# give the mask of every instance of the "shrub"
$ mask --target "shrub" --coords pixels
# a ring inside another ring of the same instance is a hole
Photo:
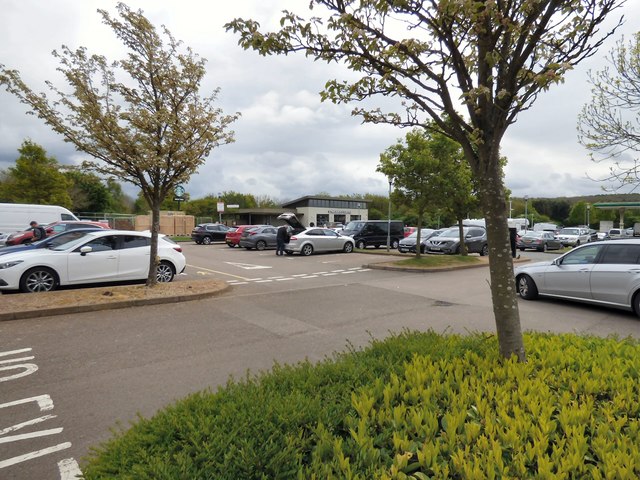
[[[442,336],[431,333],[403,333],[382,341],[374,341],[366,350],[352,350],[316,365],[304,362],[295,366],[276,365],[271,372],[229,383],[215,393],[196,393],[148,419],[141,419],[129,429],[94,451],[84,469],[85,478],[173,479],[178,478],[246,479],[305,479],[548,478],[638,478],[640,474],[640,350],[637,341],[558,335],[527,334],[528,363],[499,360],[495,339],[481,336]]]

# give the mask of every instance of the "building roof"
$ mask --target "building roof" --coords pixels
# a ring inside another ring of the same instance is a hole
[[[593,206],[594,208],[603,209],[610,209],[631,208],[640,209],[640,202],[602,202],[600,203],[594,203]]]
[[[354,198],[336,197],[326,196],[308,195],[282,204],[282,208],[297,206],[302,203],[308,203],[308,200],[314,199],[325,200],[335,200],[356,202],[364,204],[363,207],[365,210],[369,201],[362,199]]]

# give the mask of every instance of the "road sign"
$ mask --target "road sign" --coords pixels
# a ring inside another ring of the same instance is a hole
[[[181,202],[185,201],[185,197],[177,196],[176,196],[172,199],[177,202]]]
[[[240,207],[239,204],[229,204],[228,203],[227,208],[238,208]]]
[[[224,212],[224,202],[217,202],[217,212],[221,213]]]

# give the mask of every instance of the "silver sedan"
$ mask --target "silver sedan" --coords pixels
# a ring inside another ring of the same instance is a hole
[[[297,252],[304,256],[308,256],[315,252],[340,251],[347,253],[351,253],[354,248],[354,242],[352,238],[347,236],[342,236],[333,230],[324,228],[310,228],[291,236],[289,242],[285,247],[285,252],[290,255]]]
[[[627,239],[605,242],[596,242],[581,246],[553,260],[516,267],[515,272],[517,291],[523,299],[531,300],[541,296],[553,297],[588,303],[598,304],[632,311],[640,316],[640,239]]]

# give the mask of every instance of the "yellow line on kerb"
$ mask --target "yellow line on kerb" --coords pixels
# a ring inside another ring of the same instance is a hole
[[[198,270],[202,270],[206,271],[223,275],[229,276],[243,280],[248,281],[252,278],[248,278],[231,274],[224,272],[213,270],[203,267],[187,264],[187,266],[198,269]]]

